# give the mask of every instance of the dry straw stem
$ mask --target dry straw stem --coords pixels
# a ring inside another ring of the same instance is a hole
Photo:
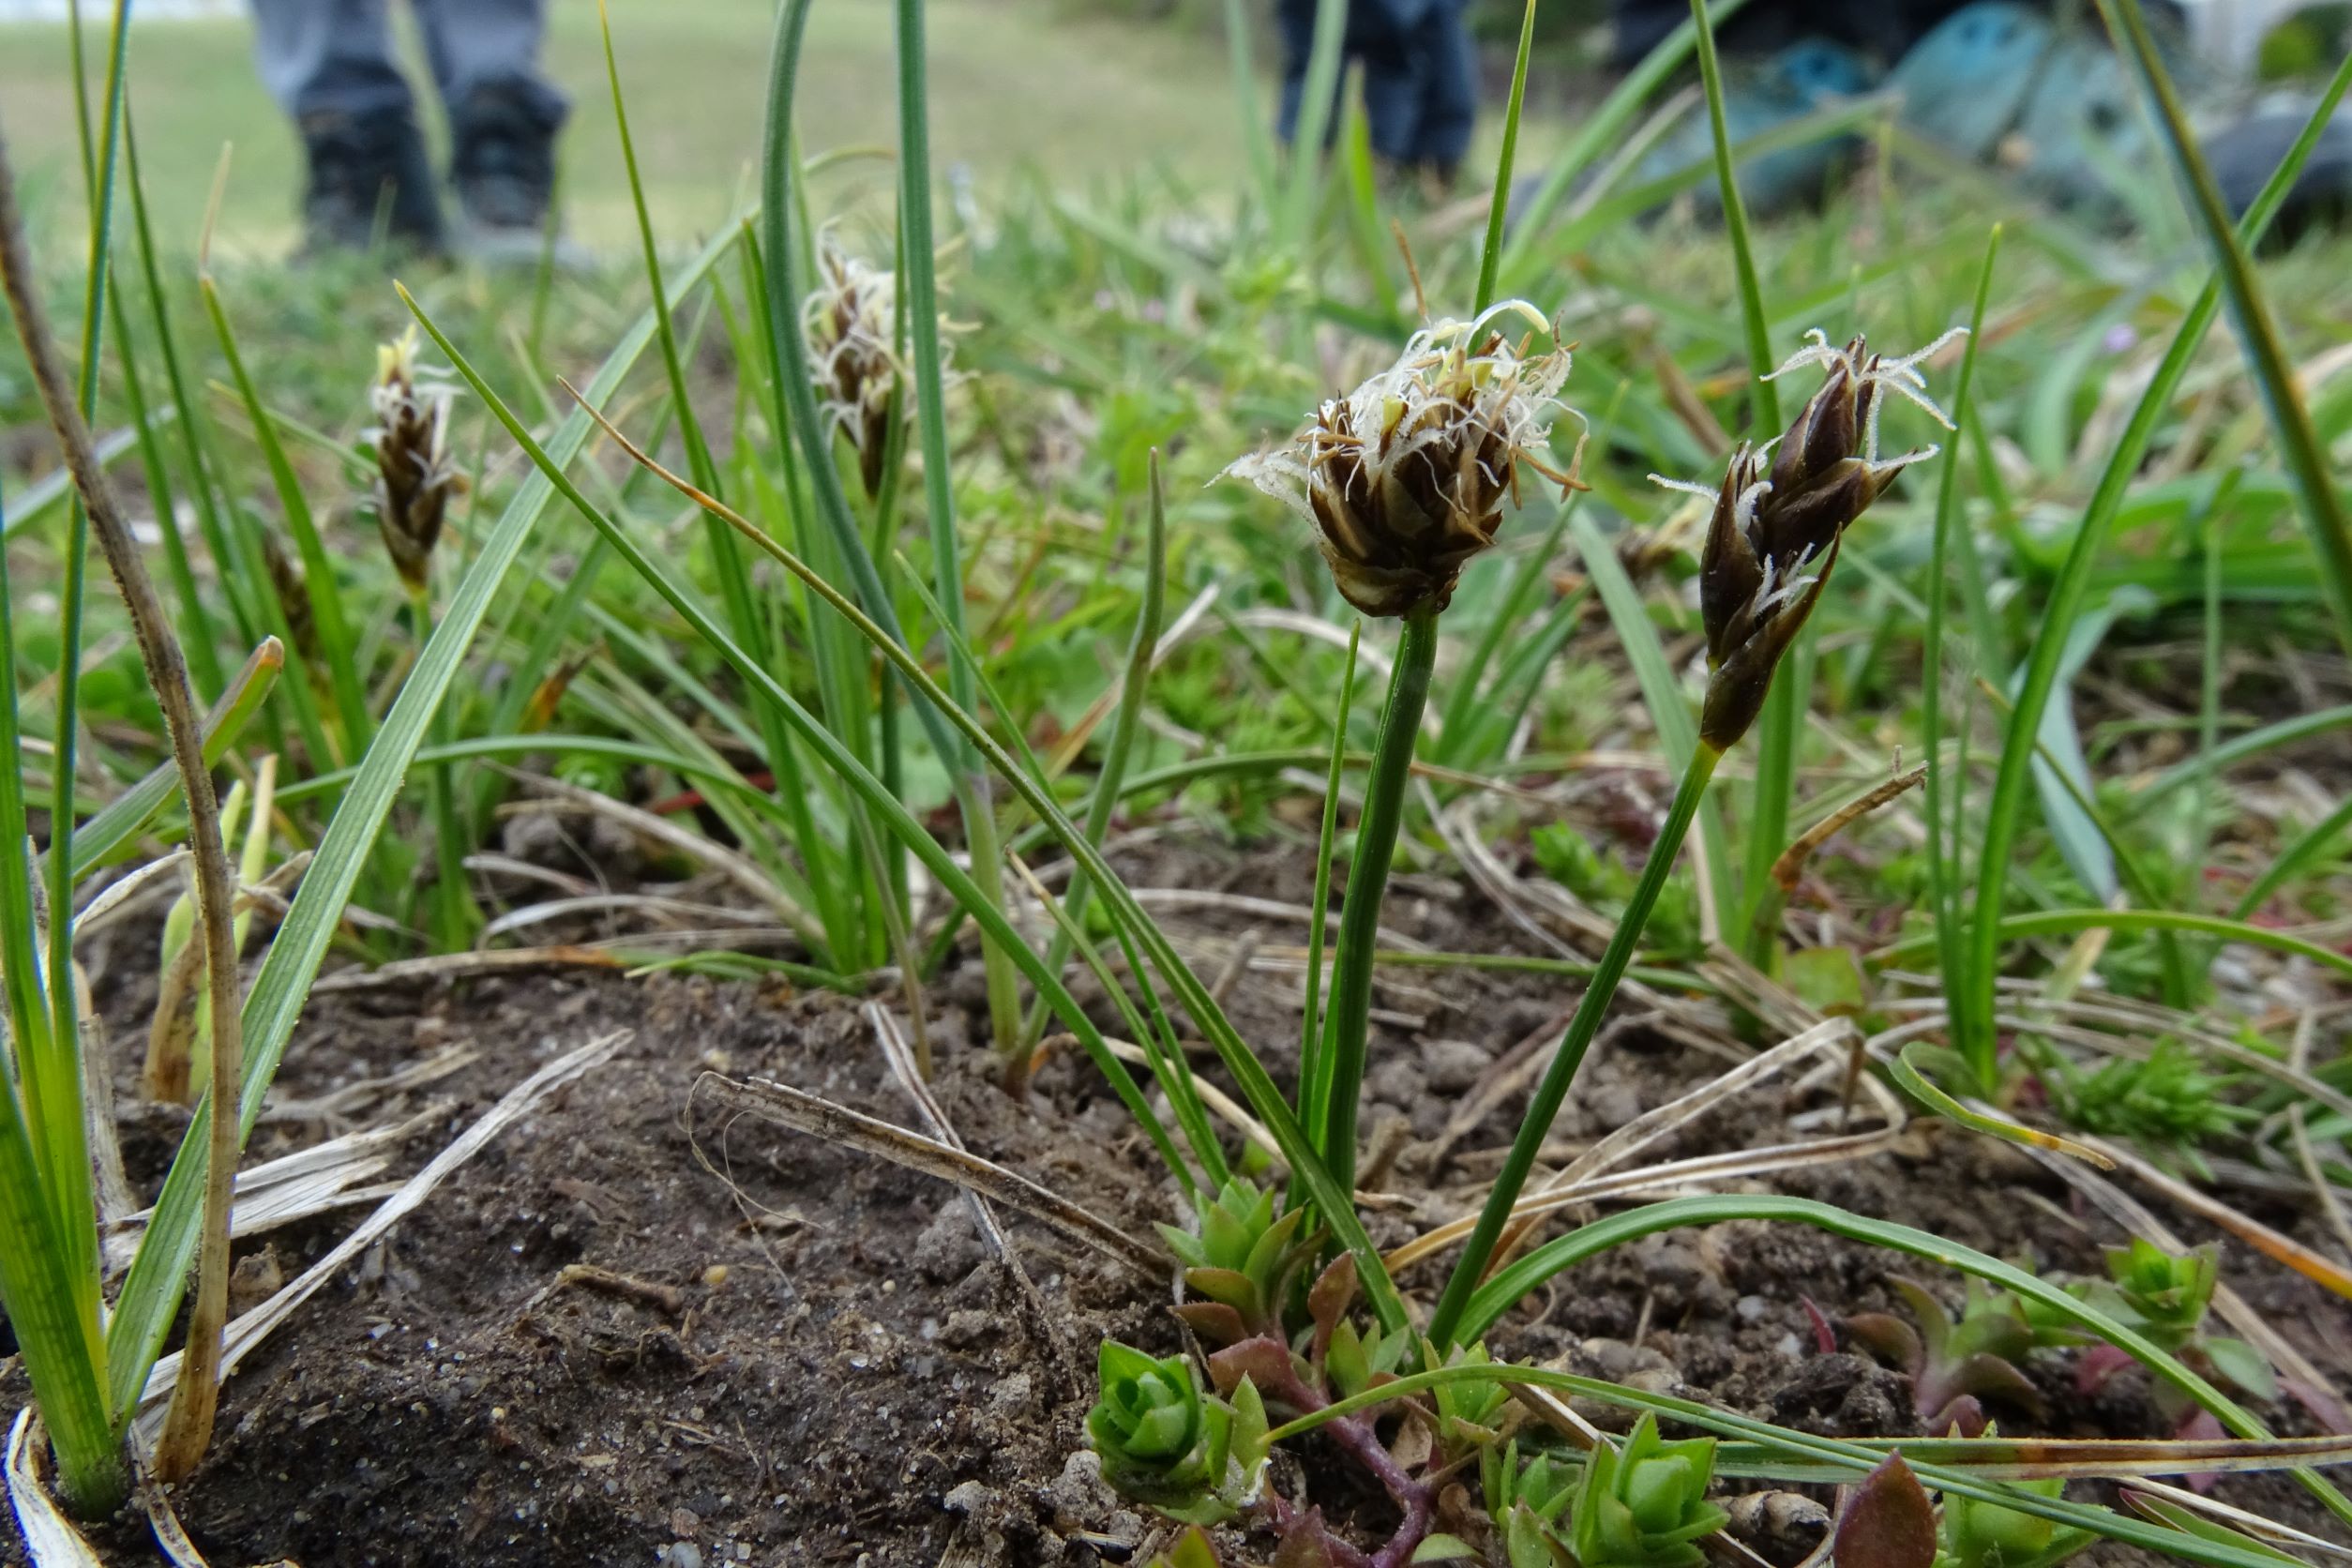
[[[1163,1283],[1173,1260],[1157,1247],[1129,1235],[1086,1209],[994,1162],[768,1079],[733,1080],[712,1072],[698,1078],[694,1093],[706,1093],[732,1110],[782,1125],[942,1180],[1023,1214],[1119,1262],[1153,1284]]]
[[[187,805],[208,978],[213,1041],[212,1087],[216,1106],[234,1105],[241,1083],[243,1041],[233,924],[235,891],[220,830],[219,804],[203,753],[203,731],[184,657],[83,420],[38,299],[5,139],[0,137],[0,273],[37,386],[90,522],[126,604],[152,691],[160,708]],[[238,1118],[217,1114],[212,1121],[198,1277],[188,1337],[188,1351],[155,1469],[167,1481],[191,1470],[209,1440],[216,1401],[222,1331],[227,1315],[229,1212],[239,1144]]]
[[[1772,866],[1772,878],[1784,894],[1794,893],[1808,860],[1831,838],[1851,823],[1924,782],[1928,769],[1923,765],[1880,782],[1865,794],[1836,810],[1792,841]]]

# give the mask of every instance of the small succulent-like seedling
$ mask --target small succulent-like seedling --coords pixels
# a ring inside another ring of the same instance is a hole
[[[1707,1500],[1714,1455],[1714,1439],[1705,1437],[1668,1443],[1660,1438],[1654,1415],[1645,1414],[1621,1450],[1604,1441],[1592,1451],[1572,1508],[1571,1550],[1580,1568],[1700,1568],[1706,1558],[1697,1541],[1724,1527],[1728,1515]]]
[[[2127,1246],[2105,1250],[2108,1279],[2072,1286],[2073,1293],[2175,1355],[2207,1377],[2256,1398],[2270,1399],[2277,1392],[2276,1378],[2267,1359],[2245,1340],[2204,1333],[2204,1326],[2219,1279],[2219,1249],[2209,1244],[2176,1255],[2135,1236]],[[2086,1387],[2095,1387],[2129,1362],[2113,1348],[2098,1347],[2085,1356],[2079,1374]],[[2159,1384],[2155,1394],[2161,1407],[2177,1420],[2191,1415],[2195,1407],[2170,1384]]]
[[[1199,1333],[1215,1344],[1226,1345],[1258,1334],[1281,1335],[1281,1316],[1298,1272],[1313,1255],[1312,1242],[1302,1243],[1299,1234],[1306,1210],[1293,1209],[1277,1214],[1277,1195],[1234,1177],[1202,1211],[1199,1234],[1164,1225],[1158,1227],[1163,1239],[1184,1265],[1184,1284],[1205,1301],[1184,1304],[1175,1310]]]
[[[1539,1451],[1522,1462],[1515,1439],[1498,1448],[1490,1447],[1481,1455],[1482,1489],[1488,1515],[1500,1538],[1508,1568],[1573,1568],[1566,1513],[1583,1479],[1586,1465]]]
[[[1500,1440],[1512,1408],[1508,1389],[1499,1381],[1466,1380],[1439,1385],[1432,1393],[1438,1417],[1437,1441],[1449,1456],[1462,1456],[1472,1451],[1488,1452]],[[1489,1354],[1483,1343],[1455,1348],[1440,1358],[1432,1344],[1425,1338],[1421,1343],[1423,1364],[1425,1369],[1490,1364]]]
[[[1844,533],[1905,468],[1935,454],[1931,446],[1883,460],[1877,454],[1877,421],[1885,395],[1890,392],[1920,406],[1949,430],[1951,422],[1927,396],[1917,365],[1948,342],[1951,333],[1913,354],[1892,359],[1869,353],[1862,336],[1836,349],[1818,330],[1774,375],[1810,365],[1823,367],[1827,380],[1777,441],[1765,447],[1743,445],[1734,452],[1720,486],[1713,489],[1657,477],[1657,482],[1711,499],[1715,503],[1701,558],[1700,600],[1711,672],[1700,720],[1701,739],[1717,751],[1726,750],[1744,735],[1761,710],[1775,668],[1817,602],[1833,570]]]
[[[1126,1498],[1151,1505],[1178,1521],[1206,1524],[1230,1520],[1258,1490],[1264,1465],[1268,1426],[1262,1403],[1246,1378],[1234,1388],[1231,1404],[1204,1395],[1185,1357],[1159,1358],[1107,1339],[1098,1355],[1098,1400],[1087,1417],[1087,1429],[1107,1482]]]
[[[450,502],[464,491],[465,482],[448,457],[447,424],[453,391],[420,365],[417,329],[412,325],[399,339],[379,346],[377,375],[369,396],[377,425],[370,433],[376,462],[373,505],[382,542],[411,596],[421,600],[428,591],[431,554],[444,527]]]
[[[1198,1525],[1188,1527],[1164,1550],[1153,1557],[1146,1568],[1221,1568],[1216,1552]]]
[[[2174,1255],[2136,1236],[2126,1246],[2104,1250],[2109,1281],[2079,1289],[2083,1298],[2129,1319],[2141,1333],[2166,1350],[2179,1351],[2198,1338],[2219,1280],[2218,1249],[2209,1244],[2185,1254]]]
[[[1376,1324],[1359,1332],[1351,1321],[1342,1319],[1330,1335],[1324,1365],[1329,1383],[1339,1396],[1352,1396],[1397,1377],[1402,1366],[1418,1341],[1409,1329],[1386,1334]]]
[[[818,255],[821,283],[804,301],[802,324],[820,404],[828,422],[844,435],[858,456],[861,481],[869,500],[879,493],[904,369],[896,348],[896,278],[846,252],[827,234]]]
[[[2017,1364],[2037,1342],[2037,1332],[2013,1294],[1989,1290],[1971,1278],[1963,1313],[1956,1322],[1931,1293],[1914,1282],[1895,1275],[1889,1280],[1918,1319],[1919,1329],[1890,1314],[1861,1313],[1846,1319],[1847,1329],[1863,1345],[1902,1367],[1912,1378],[1914,1409],[1931,1434],[1957,1427],[1964,1435],[1974,1436],[1985,1426],[1982,1399],[1998,1398],[2035,1415],[2043,1410],[2041,1395]]]
[[[2055,1568],[2099,1539],[2094,1533],[1992,1502],[1981,1501],[1947,1493],[1944,1499],[1940,1550],[1937,1559],[1937,1568]],[[2051,1500],[2062,1496],[2065,1482],[2059,1478],[2012,1482],[2021,1491]]]
[[[1529,354],[1529,339],[1515,346],[1490,324],[1515,315],[1546,337],[1550,324],[1531,305],[1515,300],[1498,304],[1471,322],[1443,321],[1415,333],[1396,361],[1343,397],[1324,402],[1306,430],[1286,447],[1243,459],[1226,470],[1288,504],[1316,525],[1323,554],[1344,598],[1365,615],[1387,618],[1445,609],[1466,563],[1493,544],[1506,498],[1515,497],[1521,465],[1565,485],[1570,479],[1536,455],[1571,357],[1562,347]]]

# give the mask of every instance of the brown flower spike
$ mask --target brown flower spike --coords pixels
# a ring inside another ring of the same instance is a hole
[[[369,395],[378,426],[371,432],[378,471],[374,488],[374,505],[381,536],[398,572],[412,595],[421,598],[428,590],[430,556],[443,529],[450,501],[466,490],[465,478],[452,465],[447,455],[447,421],[453,390],[419,369],[417,331],[413,325],[399,340],[378,346],[378,374]]]
[[[818,257],[822,281],[803,303],[803,333],[809,349],[816,389],[827,419],[845,434],[858,456],[861,480],[869,500],[879,493],[891,424],[893,404],[902,379],[902,365],[895,348],[896,279],[847,252],[826,236]]]
[[[1816,329],[1805,346],[1774,372],[1775,377],[1805,365],[1823,366],[1827,380],[1780,438],[1761,449],[1744,444],[1734,454],[1717,490],[1652,476],[1657,482],[1712,500],[1714,511],[1701,558],[1700,604],[1711,672],[1699,722],[1702,741],[1721,752],[1742,737],[1761,710],[1775,668],[1816,605],[1833,569],[1845,530],[1870,506],[1903,469],[1936,454],[1932,445],[1883,460],[1877,456],[1877,418],[1888,390],[1922,408],[1948,430],[1951,422],[1926,395],[1917,366],[1964,329],[1955,329],[1916,354],[1893,360],[1869,354],[1861,335],[1839,350]]]
[[[1242,459],[1225,472],[1249,480],[1316,523],[1321,550],[1343,596],[1366,616],[1389,617],[1445,608],[1466,563],[1493,543],[1506,496],[1515,497],[1521,464],[1565,487],[1574,481],[1533,455],[1571,363],[1564,347],[1530,355],[1488,325],[1499,317],[1517,315],[1549,336],[1549,324],[1533,307],[1515,299],[1497,305],[1471,323],[1442,322],[1416,333],[1394,365],[1367,379],[1349,396],[1323,403],[1311,425],[1287,447]]]

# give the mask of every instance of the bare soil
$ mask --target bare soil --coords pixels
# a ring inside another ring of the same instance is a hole
[[[406,1144],[411,1170],[540,1063],[618,1028],[632,1037],[612,1061],[540,1105],[245,1364],[227,1390],[216,1452],[177,1506],[214,1564],[410,1565],[1095,1563],[1148,1551],[1154,1527],[1105,1491],[1081,1455],[1094,1346],[1106,1334],[1172,1350],[1167,1300],[1053,1233],[1006,1214],[1044,1319],[1005,1268],[985,1255],[960,1196],[930,1179],[688,1099],[704,1072],[769,1077],[905,1125],[916,1121],[852,1001],[770,986],[551,971],[445,986],[386,985],[317,998],[279,1074],[278,1097],[306,1102],[460,1046],[479,1054],[453,1076],[365,1107],[371,1125],[430,1110]],[[1802,1428],[1855,1436],[1916,1431],[1905,1378],[1855,1354],[1819,1350],[1806,1300],[1830,1316],[1890,1304],[1888,1256],[1814,1232],[1743,1225],[1651,1239],[1564,1276],[1494,1335],[1494,1350],[1667,1388]],[[1417,970],[1386,975],[1364,1124],[1404,1123],[1375,1233],[1385,1244],[1461,1210],[1479,1153],[1506,1141],[1518,1103],[1506,1103],[1433,1177],[1423,1148],[1497,1055],[1575,1000],[1573,981]],[[1025,1105],[1003,1094],[975,1037],[976,964],[937,988],[938,1096],[967,1143],[1138,1234],[1173,1214],[1171,1192],[1125,1114],[1082,1062],[1054,1061]],[[1925,1129],[1892,1155],[1786,1179],[1779,1185],[2051,1270],[2091,1274],[2117,1233],[2031,1164],[1981,1139]],[[1589,1139],[1720,1073],[1722,1054],[1635,1027],[1596,1052],[1558,1135]],[[2352,1380],[2352,1312],[2301,1278],[2229,1246],[2228,1278],[2340,1383]],[[1136,882],[1305,900],[1301,858],[1189,843],[1132,869]],[[1390,924],[1437,946],[1508,952],[1520,940],[1479,901],[1441,883],[1406,883]],[[2049,1432],[2153,1437],[2162,1425],[2136,1375],[2083,1400],[2052,1366]],[[1654,1158],[1783,1140],[1799,1105],[1776,1088],[1737,1098]],[[1230,1008],[1284,1075],[1298,1020],[1291,981],[1244,973]],[[278,1231],[246,1248],[249,1274],[294,1273],[349,1228],[334,1215]],[[2289,1483],[2227,1482],[2223,1495],[2315,1530],[2329,1527]],[[152,1183],[177,1130],[172,1118],[125,1112],[133,1176]],[[126,1082],[144,1024],[140,981],[101,991]],[[344,1129],[309,1120],[265,1125],[263,1156]],[[1187,934],[1236,936],[1249,920],[1214,911],[1177,917]],[[2284,1431],[2314,1429],[2293,1403],[2263,1413]],[[153,1560],[126,1528],[114,1560]],[[576,1263],[631,1283],[563,1281]],[[0,1364],[0,1393],[21,1403],[22,1374]],[[2290,1230],[2305,1219],[2285,1206],[2261,1216]],[[2089,1561],[2136,1564],[2139,1555],[2103,1547]]]

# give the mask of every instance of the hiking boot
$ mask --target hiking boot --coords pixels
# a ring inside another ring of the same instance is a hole
[[[451,111],[452,158],[450,172],[464,222],[464,247],[470,251],[495,256],[535,256],[542,246],[554,187],[554,137],[562,120],[519,93],[494,88],[476,91]]]
[[[403,110],[355,115],[325,112],[304,116],[299,123],[309,168],[303,203],[307,254],[336,249],[365,249],[381,240],[430,254],[443,249],[445,236],[430,163],[422,137],[411,114]]]

